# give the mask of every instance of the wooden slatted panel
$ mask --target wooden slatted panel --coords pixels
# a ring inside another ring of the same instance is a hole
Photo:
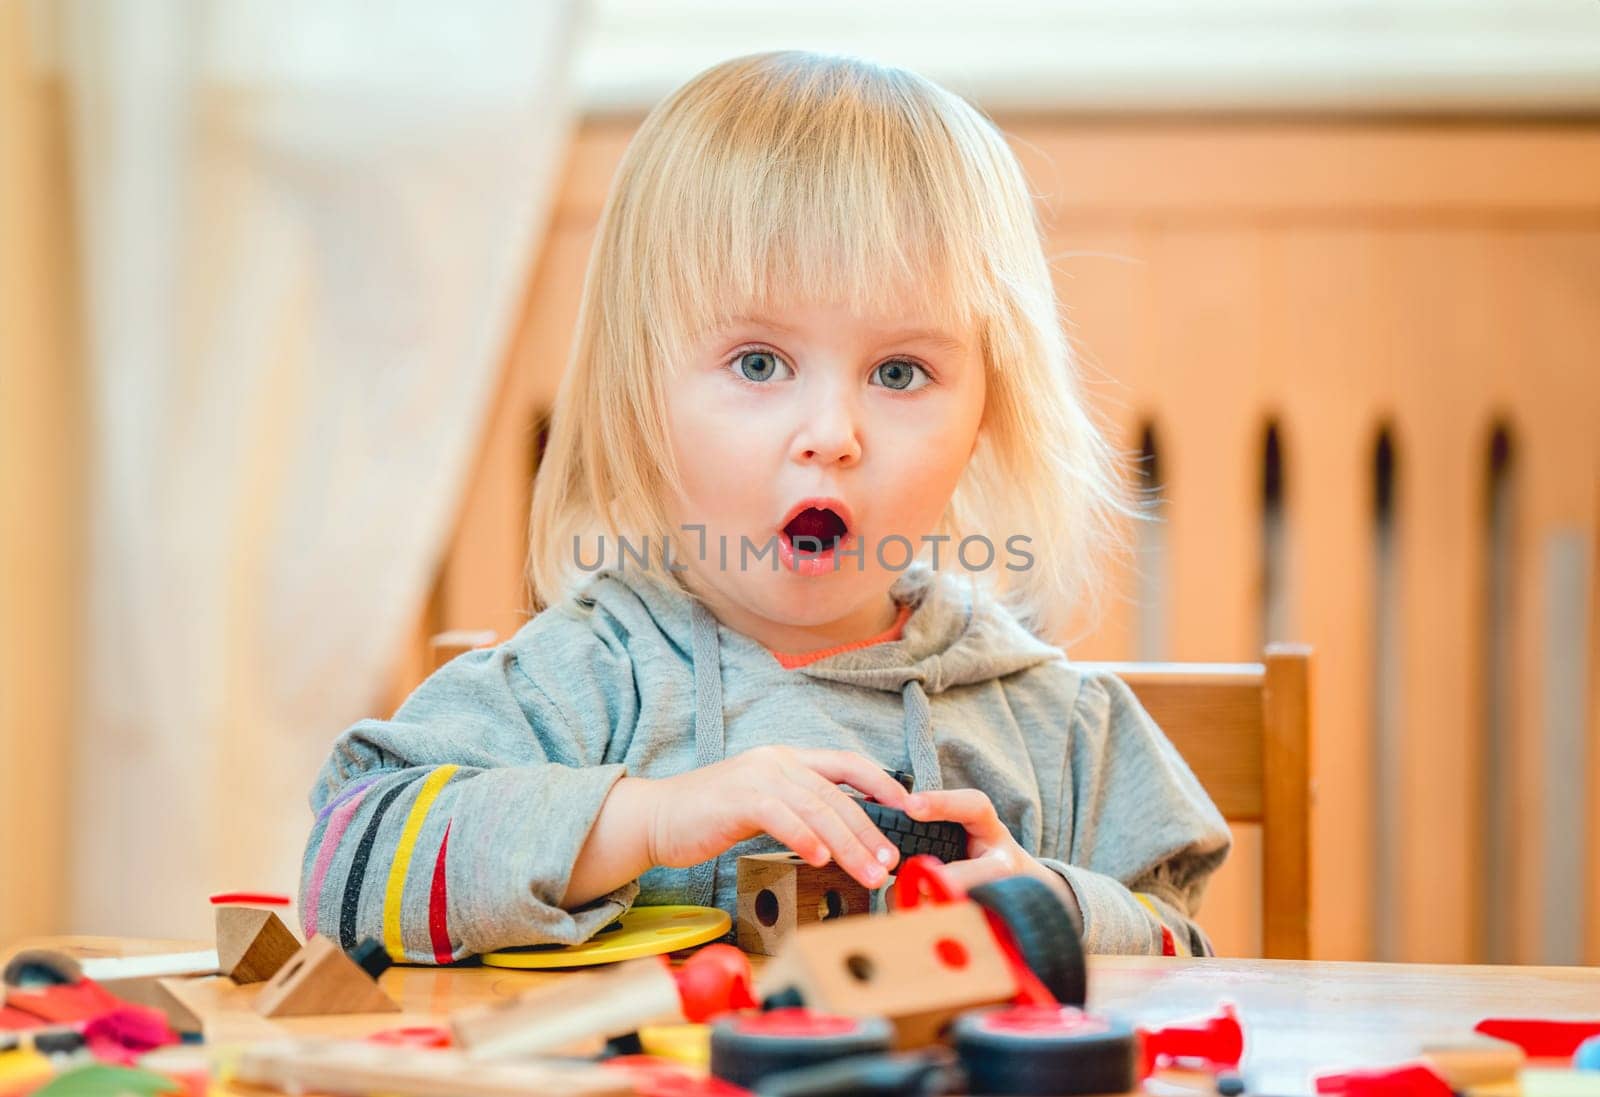
[[[1274,364],[1268,397],[1280,408],[1285,447],[1292,572],[1298,579],[1289,592],[1297,636],[1316,643],[1318,687],[1312,701],[1315,736],[1312,765],[1317,793],[1311,815],[1318,870],[1312,879],[1313,937],[1318,957],[1361,960],[1372,955],[1374,827],[1370,719],[1373,705],[1370,658],[1374,574],[1371,533],[1371,460],[1373,403],[1380,403],[1389,366],[1381,352],[1383,337],[1376,327],[1380,233],[1367,227],[1289,227],[1277,228],[1263,243],[1266,358]]]
[[[1116,365],[1119,378],[1151,404],[1162,448],[1168,564],[1165,616],[1170,659],[1195,662],[1249,660],[1259,657],[1260,466],[1259,462],[1261,355],[1259,234],[1247,227],[1156,221],[1140,226],[1135,259],[1140,272],[1140,358]],[[1260,910],[1260,835],[1237,827],[1234,853],[1210,882],[1205,902],[1205,921],[1218,949],[1234,954],[1259,954],[1262,947],[1253,912]]]
[[[1594,216],[1600,152],[1592,122],[1521,127],[1487,123],[1444,126],[1425,123],[1382,125],[1329,121],[1314,126],[1282,121],[1251,124],[1155,122],[1144,125],[1072,125],[1046,119],[1030,119],[1009,127],[1022,159],[1031,151],[1060,165],[1054,210],[1064,217],[1093,216],[1220,218],[1255,223],[1288,213],[1370,214],[1374,211],[1410,211],[1429,218],[1482,218],[1485,213]]]
[[[1481,394],[1486,318],[1490,313],[1482,237],[1465,229],[1407,228],[1386,232],[1377,254],[1384,291],[1381,314],[1393,369],[1399,484],[1395,507],[1398,526],[1399,666],[1394,669],[1399,691],[1400,799],[1395,813],[1399,856],[1395,895],[1397,959],[1465,963],[1476,946],[1476,883],[1482,862],[1476,829],[1481,692],[1473,688],[1480,660],[1484,472],[1481,458],[1486,422]]]
[[[1514,715],[1517,749],[1514,781],[1520,805],[1514,893],[1506,898],[1514,913],[1515,960],[1536,963],[1545,955],[1541,933],[1541,901],[1549,885],[1544,852],[1550,839],[1538,810],[1545,794],[1545,735],[1552,715],[1545,710],[1544,667],[1549,658],[1546,592],[1549,536],[1564,531],[1580,535],[1594,546],[1600,525],[1596,512],[1595,476],[1600,464],[1600,306],[1600,229],[1516,233],[1495,250],[1497,314],[1504,320],[1493,332],[1499,361],[1517,366],[1496,372],[1496,396],[1507,405],[1523,439],[1515,551],[1522,564],[1516,577]],[[1600,874],[1600,845],[1590,843],[1589,876]],[[1590,754],[1600,745],[1600,725],[1588,726]],[[1600,919],[1600,908],[1586,913],[1589,925]],[[1566,825],[1581,828],[1582,820],[1572,819]],[[1591,802],[1600,788],[1589,787]],[[1600,684],[1590,680],[1591,696]]]

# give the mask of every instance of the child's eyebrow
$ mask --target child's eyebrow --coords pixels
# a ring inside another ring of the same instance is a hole
[[[878,341],[878,345],[919,341],[957,353],[965,350],[965,344],[945,330],[929,328],[914,328],[885,334]],[[793,335],[799,329],[768,317],[756,314],[742,314],[729,318],[723,326],[727,328],[748,325],[759,326]]]
[[[958,352],[964,349],[964,344],[953,336],[941,330],[929,329],[916,329],[896,333],[886,337],[884,343],[919,341],[944,348],[953,352]]]

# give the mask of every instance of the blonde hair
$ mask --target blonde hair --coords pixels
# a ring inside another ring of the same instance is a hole
[[[1016,158],[995,126],[967,102],[915,73],[846,56],[777,50],[731,59],[700,73],[649,112],[624,154],[602,213],[583,289],[571,357],[560,387],[531,503],[529,575],[536,610],[559,601],[583,579],[575,560],[576,539],[630,533],[660,545],[670,529],[665,505],[679,481],[664,416],[666,378],[696,337],[725,318],[803,287],[828,287],[833,300],[888,307],[887,291],[910,284],[938,318],[978,334],[986,373],[986,403],[978,445],[937,531],[953,538],[983,534],[997,547],[995,564],[982,572],[992,591],[1037,634],[1054,640],[1097,608],[1100,572],[1108,550],[1122,546],[1118,518],[1130,513],[1114,452],[1088,413],[1057,305],[1035,206]],[[1008,572],[998,547],[1015,533],[1031,537],[1032,567]]]

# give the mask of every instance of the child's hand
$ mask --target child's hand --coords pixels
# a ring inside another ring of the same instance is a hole
[[[826,864],[830,858],[866,887],[882,886],[898,858],[898,852],[872,823],[855,800],[836,786],[846,784],[885,804],[903,808],[908,793],[873,760],[854,752],[763,746],[704,768],[648,783],[646,812],[649,858],[654,865],[687,867],[717,856],[739,841],[763,833],[769,834],[814,866]]]
[[[999,818],[989,797],[978,789],[955,789],[916,793],[908,797],[904,809],[913,819],[924,822],[937,820],[961,823],[967,830],[969,859],[945,865],[944,875],[964,890],[1007,876],[1028,874],[1047,884],[1061,899],[1081,928],[1082,918],[1075,896],[1061,875],[1038,861],[1021,847]]]

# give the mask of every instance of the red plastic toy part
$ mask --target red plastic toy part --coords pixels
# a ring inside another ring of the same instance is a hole
[[[5,997],[4,1016],[0,1026],[7,1029],[27,1029],[50,1024],[72,1024],[86,1022],[124,1008],[128,1005],[91,980],[82,978],[78,983],[57,985],[33,989],[8,988]]]
[[[1530,1058],[1571,1058],[1585,1039],[1600,1035],[1600,1020],[1584,1021],[1564,1021],[1525,1019],[1491,1018],[1480,1022],[1474,1029],[1478,1033],[1510,1042],[1521,1047]]]
[[[805,1007],[783,1007],[738,1017],[733,1022],[737,1032],[750,1035],[789,1037],[824,1037],[841,1036],[855,1033],[862,1029],[862,1021],[858,1018],[813,1011]]]
[[[161,1010],[129,1004],[89,1020],[84,1026],[83,1033],[87,1046],[97,1059],[126,1066],[134,1066],[142,1055],[161,1047],[178,1043],[179,1035],[172,1030]]]
[[[369,1035],[366,1039],[370,1042],[384,1045],[433,1049],[450,1048],[453,1044],[453,1038],[449,1029],[437,1026],[405,1026],[380,1031]]]
[[[1441,1076],[1422,1064],[1407,1064],[1397,1067],[1322,1076],[1316,1080],[1316,1093],[1346,1097],[1453,1097],[1453,1092]]]
[[[1104,1019],[1087,1014],[1072,1006],[1048,1006],[1018,1005],[1012,1007],[985,1014],[979,1023],[980,1030],[991,1032],[1025,1035],[1057,1035],[1086,1036],[1110,1032],[1110,1026]]]
[[[677,984],[684,1015],[689,1022],[700,1023],[732,1010],[758,1007],[759,1003],[753,994],[751,970],[748,957],[734,945],[716,944],[701,949],[680,967],[671,972]]]
[[[604,1067],[626,1072],[635,1092],[643,1097],[754,1097],[750,1090],[723,1080],[691,1072],[678,1063],[656,1057],[641,1055],[615,1057],[604,1061]]]
[[[944,864],[932,856],[916,855],[906,860],[899,869],[893,895],[893,907],[897,910],[913,910],[925,901],[940,904],[965,900],[965,891],[945,875]],[[1018,991],[1012,1002],[1018,1005],[1049,1007],[1061,1004],[1026,963],[1010,930],[999,916],[985,909],[986,921],[1016,980]]]
[[[218,893],[210,896],[211,905],[234,905],[238,904],[288,907],[291,903],[291,898],[283,894],[239,891]]]
[[[913,910],[926,900],[936,905],[965,899],[965,892],[945,875],[942,862],[928,855],[916,855],[907,859],[899,869],[893,895],[893,905],[896,910]]]
[[[1137,1028],[1141,1046],[1141,1078],[1149,1077],[1156,1069],[1182,1061],[1199,1063],[1212,1072],[1236,1069],[1242,1060],[1244,1045],[1243,1032],[1232,1003],[1223,1003],[1216,1015],[1201,1021],[1167,1026],[1160,1028]]]

